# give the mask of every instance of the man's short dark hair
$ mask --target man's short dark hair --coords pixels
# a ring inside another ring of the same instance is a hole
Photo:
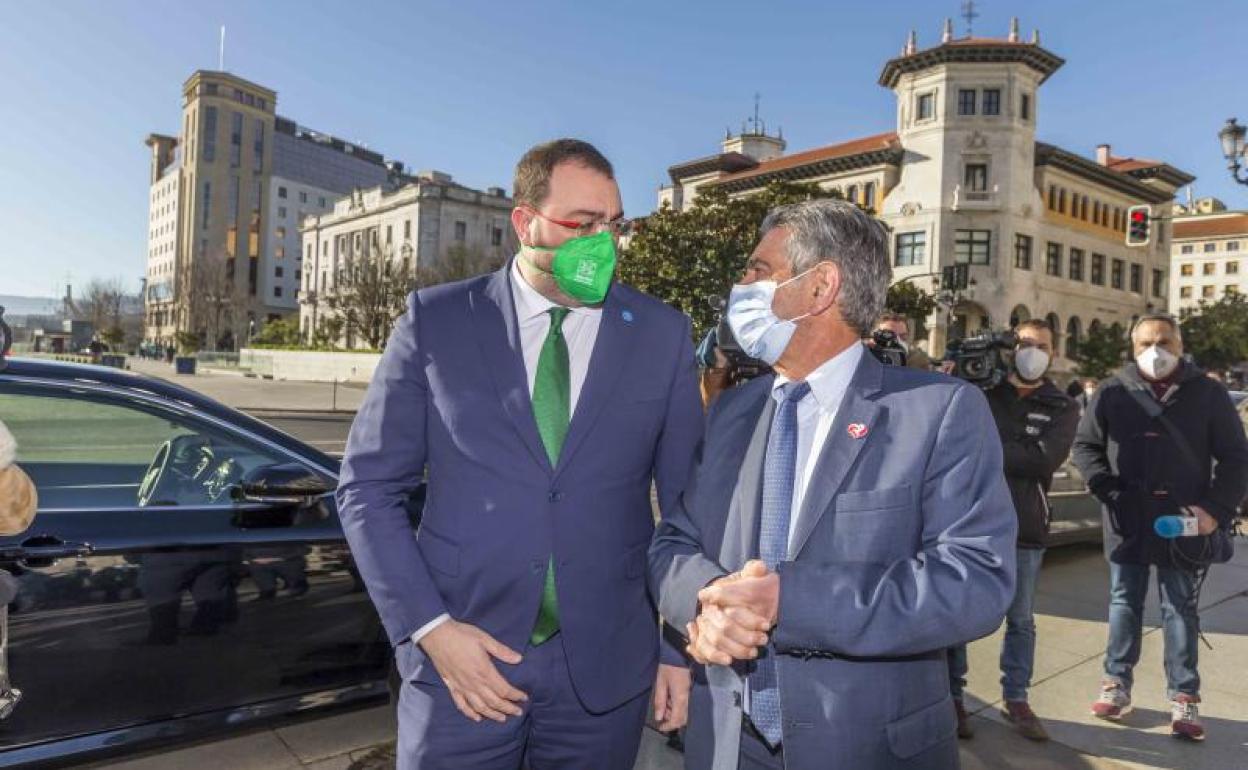
[[[879,316],[876,322],[876,326],[877,328],[883,324],[888,323],[893,323],[897,322],[908,325],[908,318],[903,314],[890,311],[886,311]]]
[[[518,163],[515,172],[513,187],[513,200],[517,205],[524,204],[535,208],[541,206],[549,194],[550,177],[555,167],[566,162],[574,162],[599,172],[610,179],[615,179],[612,165],[602,153],[589,143],[578,139],[562,138],[536,145],[525,153]]]
[[[1045,331],[1049,333],[1051,339],[1055,339],[1056,333],[1046,320],[1037,318],[1033,318],[1020,322],[1015,328],[1015,333],[1020,332],[1025,329],[1033,329],[1037,331]]]

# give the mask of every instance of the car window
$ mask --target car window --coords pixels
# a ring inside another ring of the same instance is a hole
[[[291,462],[289,458],[208,423],[144,401],[80,390],[21,386],[9,383],[0,385],[0,420],[12,431],[18,445],[17,463],[35,481],[41,513],[89,508],[232,505],[231,492],[245,473],[260,466]]]

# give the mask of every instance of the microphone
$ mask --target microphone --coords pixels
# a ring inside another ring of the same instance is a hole
[[[1195,516],[1179,515],[1166,515],[1156,519],[1154,523],[1155,533],[1160,537],[1168,540],[1183,537],[1195,536],[1199,534],[1198,521]]]

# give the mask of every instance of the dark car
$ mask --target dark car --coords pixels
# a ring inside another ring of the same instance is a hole
[[[19,359],[0,360],[0,417],[18,440],[18,463],[37,485],[40,509],[29,531],[0,541],[0,566],[16,580],[17,596],[8,607],[9,678],[23,696],[0,726],[0,767],[80,762],[99,753],[133,750],[282,715],[387,698],[388,644],[347,549],[333,499],[339,462],[274,428],[177,385],[115,369]]]

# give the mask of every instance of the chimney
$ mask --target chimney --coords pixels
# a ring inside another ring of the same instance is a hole
[[[904,51],[904,55],[913,55],[917,50],[917,35],[915,31],[911,30],[907,39]]]
[[[951,42],[953,39],[953,27],[951,19],[946,18],[942,32],[942,36],[941,40],[942,44]]]
[[[1109,166],[1111,155],[1111,146],[1108,144],[1099,144],[1096,149],[1096,160],[1099,165],[1107,167]]]
[[[1020,42],[1019,21],[1018,17],[1013,17],[1011,20],[1008,41],[1014,43]]]
[[[1038,29],[1033,29],[1032,36],[1030,41],[1032,45],[1040,45],[1040,33]]]

